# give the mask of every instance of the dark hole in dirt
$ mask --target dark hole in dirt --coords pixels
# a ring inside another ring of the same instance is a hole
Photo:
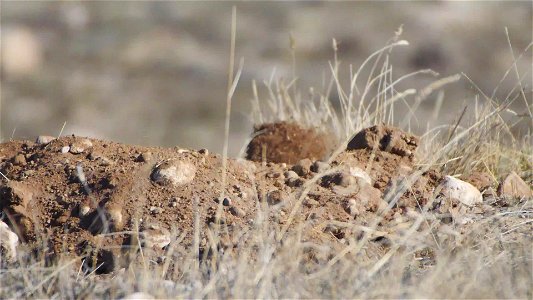
[[[98,234],[107,233],[111,231],[111,225],[109,219],[105,214],[104,210],[101,208],[99,208],[80,218],[80,227],[81,227],[89,231],[94,235]]]
[[[110,250],[100,249],[89,253],[89,254],[83,261],[82,269],[84,273],[88,273],[93,272],[97,274],[107,274],[112,272],[115,268],[115,258],[113,253]]]

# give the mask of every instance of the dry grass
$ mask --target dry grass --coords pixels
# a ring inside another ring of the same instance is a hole
[[[232,252],[217,249],[224,229],[212,231],[200,226],[201,212],[196,211],[196,227],[190,229],[194,237],[193,248],[182,246],[180,237],[187,232],[176,232],[172,244],[167,248],[166,264],[156,264],[142,257],[142,262],[111,275],[98,275],[73,267],[80,265],[80,258],[65,258],[51,264],[42,258],[45,252],[36,254],[21,252],[15,265],[1,262],[0,279],[0,298],[119,298],[134,292],[143,292],[159,298],[485,298],[532,298],[533,276],[531,224],[533,218],[533,206],[530,200],[496,212],[493,216],[466,224],[442,225],[438,217],[427,212],[428,207],[421,207],[419,214],[398,225],[403,227],[388,236],[390,246],[384,249],[371,242],[372,235],[377,229],[378,220],[360,230],[366,233],[361,238],[347,237],[341,249],[325,244],[313,244],[302,240],[301,235],[311,227],[304,222],[290,229],[268,219],[269,208],[256,201],[259,208],[253,225],[234,234],[238,245]],[[372,54],[356,72],[350,65],[346,88],[339,74],[341,67],[336,53],[330,65],[331,77],[321,92],[311,89],[309,95],[304,96],[297,87],[297,77],[288,82],[272,79],[265,83],[268,99],[262,103],[258,89],[254,82],[254,115],[257,122],[292,120],[334,132],[339,141],[339,147],[332,157],[341,152],[352,135],[362,128],[379,123],[395,124],[408,130],[416,118],[416,109],[442,86],[460,80],[458,75],[437,80],[422,90],[396,90],[397,83],[408,76],[437,75],[429,69],[393,79],[390,53],[395,47],[407,45],[400,37],[401,29],[384,48]],[[500,115],[516,99],[523,97],[524,83],[519,80],[516,91],[510,91],[508,99],[496,101],[483,93],[481,99],[474,98],[475,115],[468,120],[459,118],[456,123],[432,129],[423,137],[420,167],[406,182],[411,182],[424,170],[436,168],[447,174],[461,174],[477,170],[489,171],[496,179],[508,170],[516,170],[526,178],[531,178],[531,134],[519,140],[512,137],[510,126]],[[199,253],[198,240],[203,237],[207,239],[211,249],[210,255]],[[404,117],[394,115],[396,105],[406,105],[411,113]],[[227,101],[229,105],[236,81],[230,70]],[[385,195],[392,206],[400,190]],[[312,179],[300,192],[301,200],[313,183]],[[291,213],[298,213],[297,200]],[[366,80],[362,80],[362,73],[367,74]],[[529,109],[528,118],[533,118]]]

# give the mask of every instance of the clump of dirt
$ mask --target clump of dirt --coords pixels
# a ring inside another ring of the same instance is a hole
[[[254,129],[254,137],[250,142],[247,148],[247,159],[258,162],[265,160],[268,162],[293,164],[305,158],[315,160],[324,158],[331,150],[331,146],[334,142],[331,137],[312,128],[304,128],[296,123],[284,122],[257,125]]]
[[[419,138],[409,133],[403,131],[397,128],[383,125],[376,125],[371,127],[364,129],[355,135],[348,145],[346,150],[367,149],[373,149],[392,153],[401,156],[413,157],[416,149],[419,143]]]

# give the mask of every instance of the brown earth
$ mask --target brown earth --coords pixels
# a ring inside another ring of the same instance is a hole
[[[316,160],[326,155],[327,144],[312,130],[302,130],[293,124],[266,124],[258,129],[267,131],[250,142],[248,157],[261,162],[259,149],[266,143],[269,163],[265,164],[241,159],[229,159],[227,165],[227,181],[222,189],[222,157],[203,149],[198,151],[179,148],[141,147],[100,140],[71,136],[54,139],[48,143],[36,143],[29,141],[12,141],[0,144],[0,170],[8,179],[2,179],[0,186],[0,208],[6,216],[5,220],[30,249],[42,246],[42,237],[47,237],[48,253],[51,258],[59,254],[87,257],[86,268],[103,264],[97,271],[107,273],[128,263],[130,250],[142,240],[144,247],[150,247],[159,255],[170,240],[169,232],[184,234],[183,243],[189,248],[192,244],[195,214],[199,214],[202,233],[215,224],[225,224],[228,231],[224,247],[234,247],[239,241],[232,233],[254,224],[258,207],[265,205],[270,207],[270,219],[287,228],[307,222],[310,227],[301,238],[315,242],[327,242],[340,247],[348,236],[359,236],[362,232],[355,230],[353,224],[368,226],[388,204],[387,192],[403,182],[416,171],[414,152],[418,142],[417,138],[391,127],[364,129],[350,144],[348,150],[339,155],[330,165]],[[380,230],[387,232],[397,219],[408,215],[424,206],[432,196],[442,176],[432,170],[423,172],[407,190],[399,194],[399,198],[379,223]],[[201,250],[207,247],[204,237],[200,243]],[[372,141],[380,141],[376,148]]]
[[[254,129],[254,137],[249,144],[247,148],[247,159],[258,162],[264,161],[269,162],[294,164],[300,160],[307,158],[312,160],[323,159],[329,154],[335,141],[329,136],[312,128],[304,128],[295,123],[284,122],[257,125]]]

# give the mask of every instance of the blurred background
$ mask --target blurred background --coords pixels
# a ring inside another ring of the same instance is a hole
[[[328,61],[333,58],[332,37],[339,42],[338,54],[346,72],[350,63],[358,67],[368,55],[385,45],[403,23],[403,37],[411,46],[395,49],[392,58],[394,78],[419,69],[432,68],[443,76],[464,72],[489,96],[513,61],[505,33],[507,26],[515,56],[519,55],[532,40],[532,1],[503,1],[307,2],[264,2],[242,3],[220,2],[94,2],[52,1],[9,2],[1,1],[1,137],[4,141],[12,137],[33,139],[40,134],[57,135],[66,121],[64,133],[103,138],[132,144],[207,148],[220,153],[223,142],[225,100],[230,38],[231,6],[237,4],[237,44],[236,59],[244,58],[244,68],[234,99],[231,123],[230,154],[237,154],[253,128],[250,116],[253,78],[259,83],[269,79],[275,67],[277,77],[291,78],[292,68],[289,34],[295,38],[296,70],[299,86],[306,92],[310,86],[321,87],[324,74],[329,75]],[[446,87],[441,112],[436,119],[426,120],[433,110],[435,94],[422,106],[418,114],[421,124],[418,130],[423,131],[428,120],[435,125],[449,122],[458,116],[477,91],[465,79]],[[531,83],[532,56],[531,49],[517,65],[524,79],[527,102],[532,100]],[[503,100],[518,82],[514,70],[498,89],[497,98]],[[404,86],[423,87],[429,82],[427,76],[418,76],[407,82]],[[526,113],[525,101],[518,99],[512,108],[518,113]],[[530,119],[514,129],[518,135],[532,128]],[[266,90],[260,85],[260,96],[268,97]]]

